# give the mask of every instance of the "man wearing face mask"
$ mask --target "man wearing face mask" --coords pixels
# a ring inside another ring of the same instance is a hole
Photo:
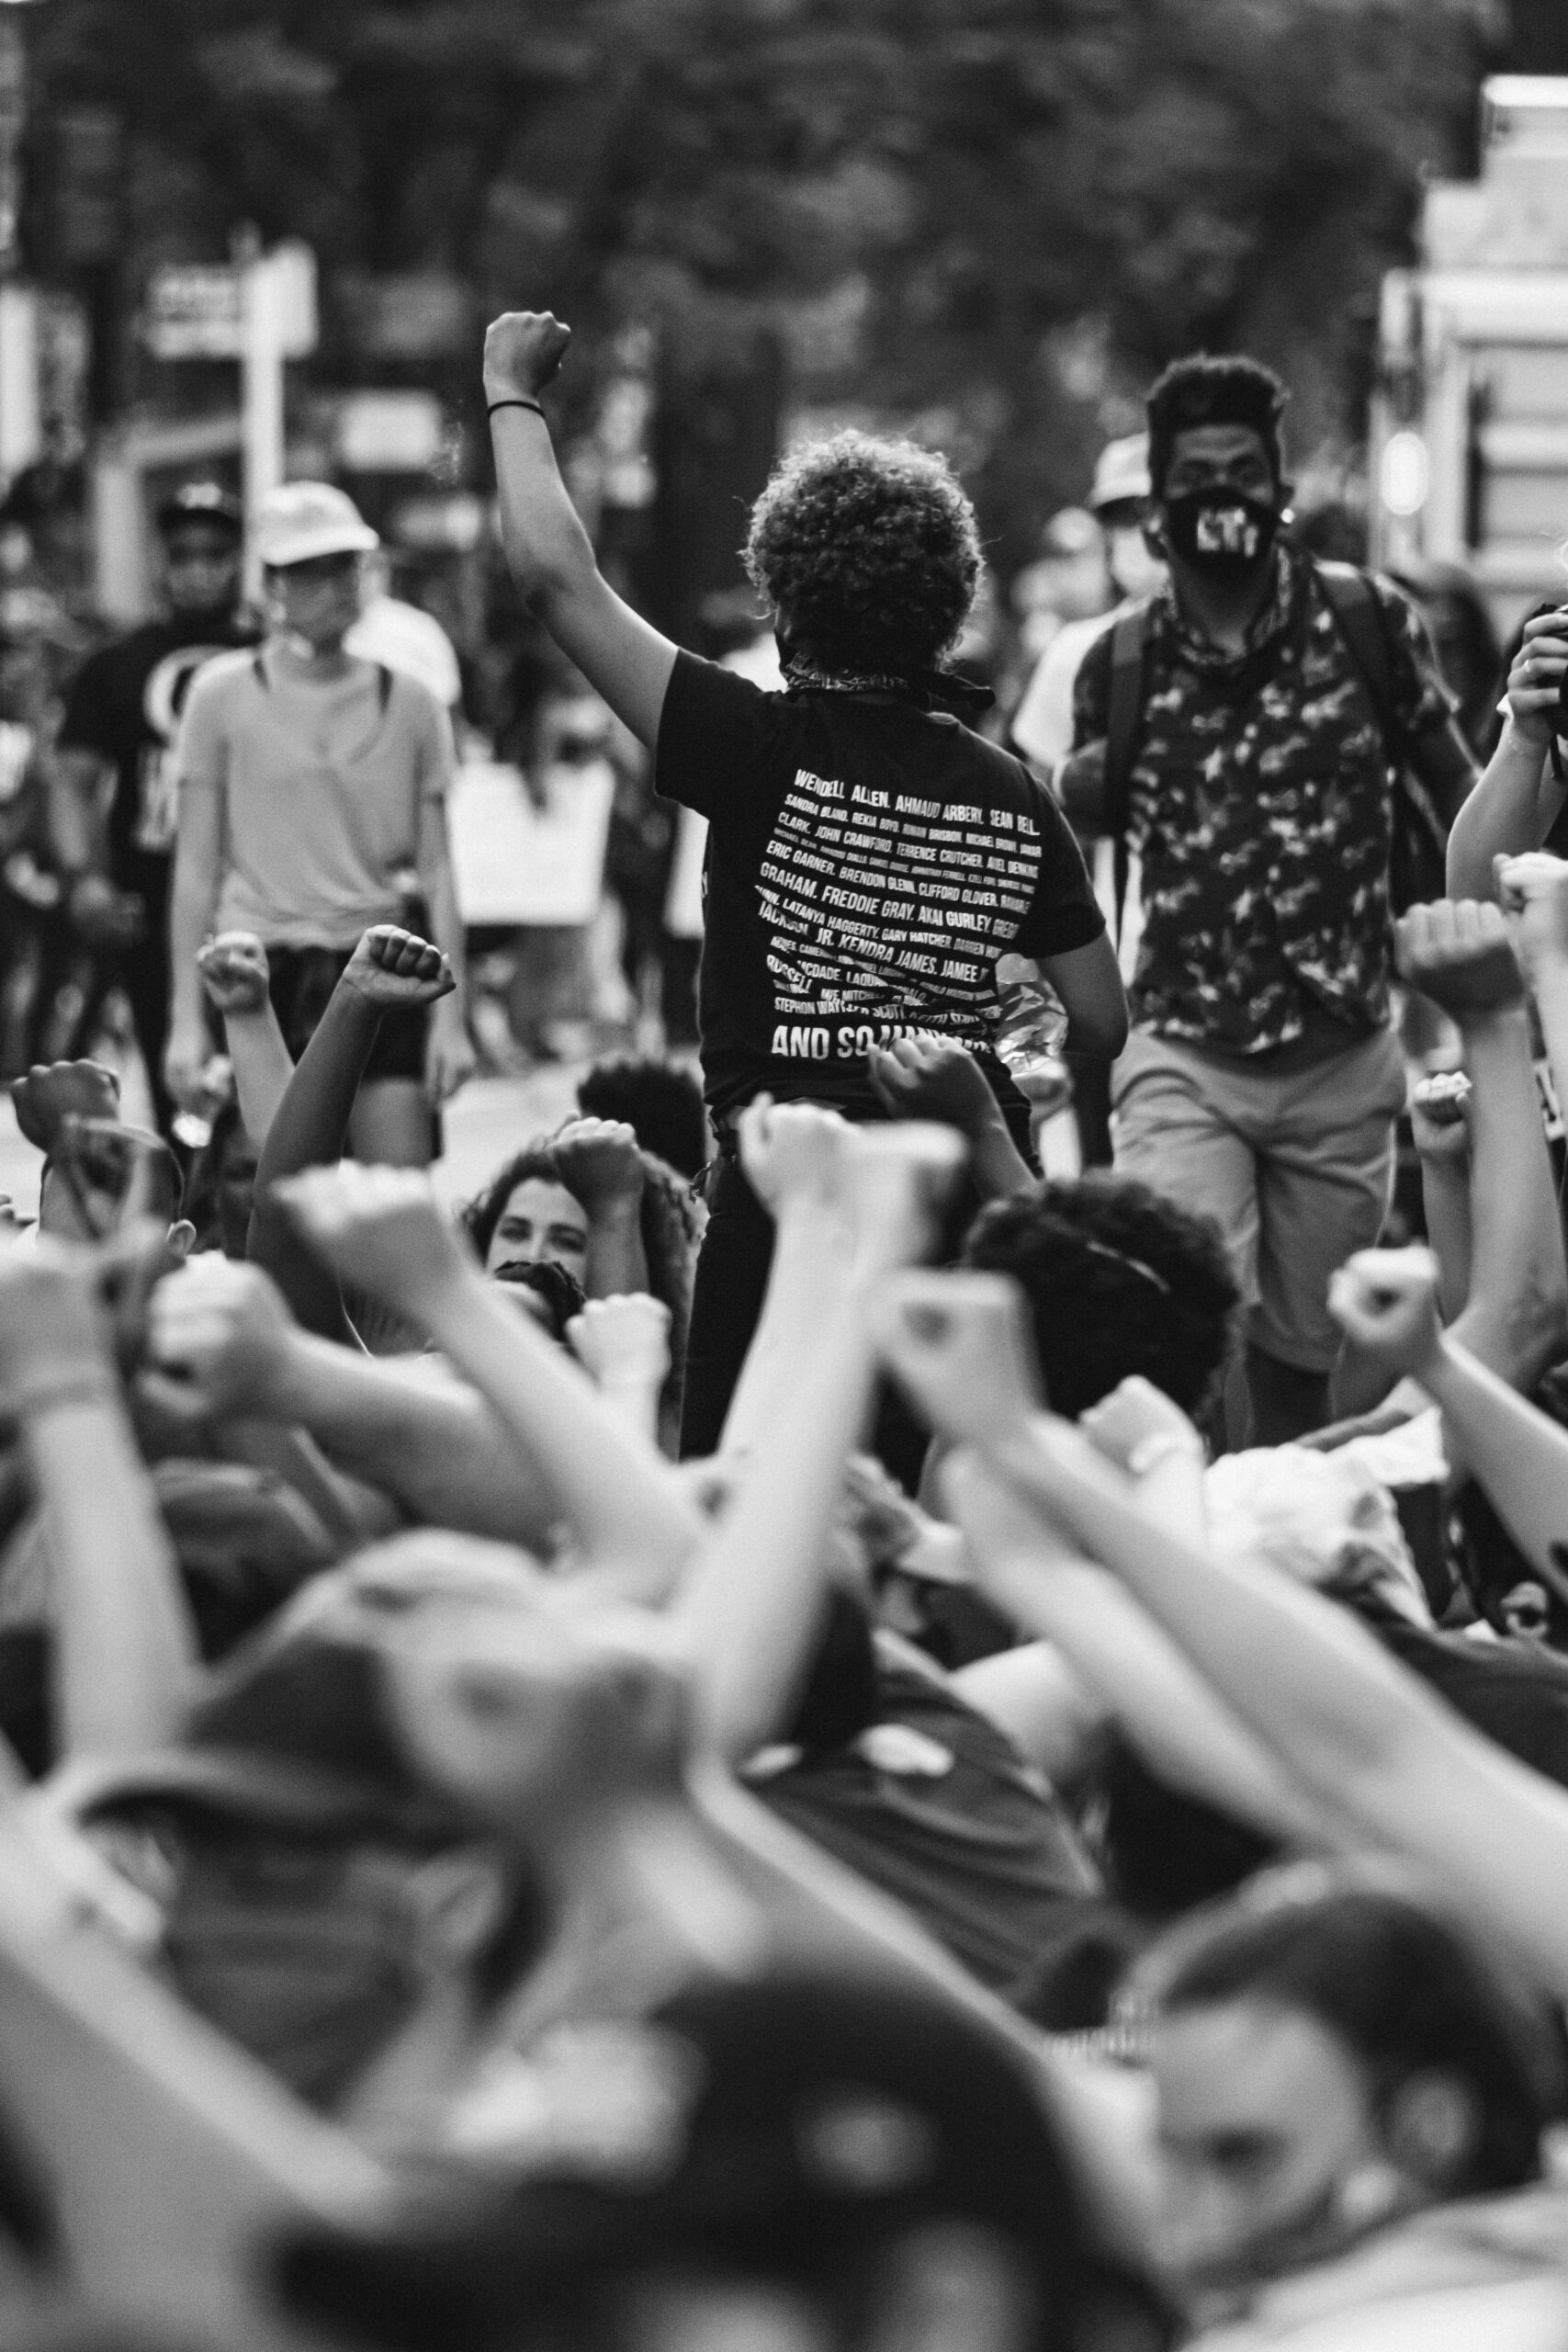
[[[444,948],[460,984],[431,1012],[417,1008],[385,1018],[355,1103],[349,1137],[356,1158],[392,1164],[422,1165],[432,1157],[432,1112],[472,1070],[462,1005],[463,941],[451,873],[445,804],[456,761],[449,716],[430,689],[408,673],[351,653],[344,643],[361,616],[361,561],[379,542],[344,492],[326,483],[293,482],[268,494],[255,518],[272,631],[263,649],[219,660],[193,689],[178,737],[179,823],[170,925],[174,1012],[164,1069],[175,1096],[195,1094],[209,1047],[197,953],[210,931],[246,930],[267,949],[272,999],[292,1054],[301,1054],[365,929],[412,916],[411,891],[417,891],[419,928]]]
[[[164,1083],[163,1053],[169,1015],[168,908],[175,820],[173,742],[195,672],[218,652],[254,643],[256,632],[240,611],[242,519],[238,502],[216,483],[196,481],[175,490],[159,504],[154,520],[163,546],[165,613],[88,658],[70,688],[51,777],[50,810],[55,850],[68,885],[67,915],[78,934],[108,963],[128,998],[160,1128],[167,1133],[175,1104]]]
[[[1284,386],[1251,359],[1191,357],[1168,368],[1149,395],[1150,538],[1168,562],[1169,580],[1137,615],[1102,633],[1083,658],[1075,690],[1074,750],[1056,780],[1070,819],[1139,857],[1144,926],[1130,994],[1134,1031],[1112,1080],[1117,1165],[1222,1224],[1249,1304],[1247,1375],[1253,1442],[1280,1443],[1323,1422],[1340,1337],[1325,1307],[1329,1273],[1381,1230],[1393,1169],[1393,1123],[1405,1097],[1402,1060],[1390,1023],[1390,868],[1402,775],[1413,771],[1445,828],[1476,774],[1419,617],[1386,580],[1315,563],[1280,536],[1291,500],[1279,433]]]

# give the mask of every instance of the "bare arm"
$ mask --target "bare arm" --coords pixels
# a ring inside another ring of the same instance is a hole
[[[164,1066],[171,1091],[177,1095],[193,1088],[207,1057],[208,1045],[197,956],[211,926],[220,884],[223,818],[220,794],[215,787],[186,785],[182,789],[170,910],[171,1028]]]
[[[273,1275],[302,1327],[344,1341],[353,1337],[332,1272],[303,1245],[271,1197],[274,1185],[302,1169],[333,1164],[343,1157],[354,1101],[385,1011],[397,1005],[418,1005],[452,992],[451,967],[437,949],[394,926],[379,925],[366,933],[333,995],[273,1116],[258,1164],[247,1256]]]
[[[438,1103],[448,1099],[471,1076],[476,1059],[467,1034],[465,938],[453,878],[445,799],[427,799],[422,802],[416,862],[421,890],[429,913],[434,944],[444,953],[456,986],[434,1005],[427,1059],[427,1084],[433,1101]]]
[[[411,1171],[344,1166],[295,1177],[285,1189],[286,1204],[310,1242],[345,1279],[426,1330],[547,1481],[588,1566],[674,1571],[683,1566],[701,1528],[696,1512],[676,1474],[598,1397],[587,1378],[497,1284],[487,1281],[464,1252],[424,1179]]]
[[[872,1047],[867,1056],[868,1075],[875,1093],[892,1116],[904,1119],[931,1119],[952,1125],[969,1145],[969,1172],[982,1203],[1026,1189],[1035,1181],[1033,1172],[1017,1148],[981,1067],[963,1046],[953,1042],[905,1037],[886,1048]]]
[[[1128,1009],[1115,948],[1107,933],[1082,947],[1039,960],[1038,969],[1057,994],[1069,1017],[1066,1051],[1101,1058],[1115,1057],[1125,1045],[1128,1034]]]
[[[0,1388],[6,1413],[17,1419],[42,1514],[51,1570],[58,1741],[63,1755],[133,1756],[173,1738],[181,1720],[196,1649],[171,1548],[124,1412],[111,1358],[108,1325],[98,1300],[100,1260],[40,1242],[31,1250],[12,1250],[0,1261]]]
[[[990,1465],[1121,1580],[1314,1804],[1352,1822],[1376,1845],[1420,1862],[1492,1933],[1513,1934],[1548,1987],[1561,1995],[1568,1985],[1568,1797],[1469,1728],[1393,1660],[1348,1611],[1259,1564],[1221,1558],[1157,1527],[1139,1510],[1130,1487],[1068,1423],[1015,1413],[976,1439]],[[976,1435],[965,1392],[974,1351],[964,1306],[932,1309],[925,1277],[918,1286],[895,1284],[880,1316],[885,1343],[899,1373],[961,1436]]]
[[[706,1736],[722,1756],[736,1760],[779,1733],[808,1665],[827,1591],[828,1538],[848,1462],[870,1403],[874,1357],[861,1306],[861,1285],[918,1250],[923,1238],[924,1188],[956,1172],[963,1147],[944,1127],[908,1125],[857,1132],[808,1105],[773,1106],[762,1101],[742,1114],[742,1151],[754,1185],[777,1203],[781,1250],[792,1225],[791,1251],[820,1301],[806,1377],[794,1358],[797,1329],[784,1332],[767,1382],[752,1387],[746,1462],[738,1497],[694,1566],[672,1611],[693,1654]],[[795,1316],[776,1281],[768,1304]]]
[[[294,1065],[268,993],[268,967],[265,951],[258,938],[244,933],[228,933],[204,944],[197,960],[207,996],[222,1016],[243,1125],[258,1149],[265,1142],[271,1124],[293,1075]]]
[[[1503,914],[1495,903],[1447,902],[1411,910],[1399,926],[1399,967],[1413,985],[1433,997],[1460,1024],[1471,1089],[1472,1268],[1467,1302],[1454,1331],[1471,1351],[1516,1385],[1530,1387],[1568,1340],[1568,1284],[1557,1203],[1541,1128],[1522,978]]]
[[[590,1300],[647,1293],[650,1278],[640,1227],[646,1170],[634,1129],[627,1123],[588,1117],[570,1120],[551,1140],[551,1153],[562,1182],[581,1204],[588,1219],[584,1289]]]
[[[546,421],[531,408],[511,406],[491,414],[491,428],[503,544],[512,575],[525,602],[590,683],[644,744],[652,749],[677,649],[620,599],[599,573],[592,547],[559,475]],[[549,315],[514,312],[497,320],[489,330],[484,355],[487,403],[519,398],[535,401],[560,367],[570,334]]]
[[[46,771],[48,814],[52,847],[63,869],[74,873],[101,870],[104,860],[102,805],[109,773],[107,762],[98,753],[81,746],[57,747]]]
[[[1484,899],[1493,893],[1495,860],[1539,849],[1563,804],[1563,788],[1553,780],[1548,763],[1559,684],[1568,662],[1568,621],[1551,615],[1527,622],[1523,642],[1507,681],[1508,717],[1495,753],[1452,823],[1448,850],[1448,888],[1450,897]]]

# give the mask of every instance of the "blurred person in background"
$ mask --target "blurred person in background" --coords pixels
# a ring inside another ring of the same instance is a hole
[[[1097,517],[1083,507],[1070,505],[1055,513],[1043,527],[1040,556],[1014,579],[1011,599],[1020,616],[1021,651],[1028,661],[1037,661],[1063,626],[1101,613],[1110,600],[1105,539]]]
[[[1497,706],[1506,666],[1490,610],[1472,573],[1459,562],[1429,560],[1407,563],[1391,575],[1411,596],[1424,614],[1443,678],[1457,699],[1459,725],[1478,758],[1488,759],[1502,728]]]
[[[422,607],[392,594],[392,570],[386,550],[377,548],[364,557],[361,573],[361,612],[344,642],[344,651],[352,658],[380,663],[417,679],[455,718],[461,714],[462,683],[457,652],[443,625]]]
[[[176,489],[158,506],[155,519],[162,548],[164,613],[87,659],[70,689],[51,773],[51,831],[64,889],[63,914],[77,935],[126,992],[160,1130],[168,1132],[176,1106],[163,1070],[171,1002],[168,923],[177,808],[173,754],[177,728],[193,676],[212,655],[255,642],[257,631],[241,608],[243,518],[237,500],[215,483],[197,481]]]
[[[1050,781],[1073,748],[1073,691],[1083,657],[1107,627],[1137,604],[1157,593],[1168,576],[1164,560],[1145,532],[1149,506],[1148,435],[1144,432],[1113,439],[1100,453],[1088,503],[1104,536],[1105,555],[1114,602],[1093,615],[1063,622],[1035,665],[1010,723],[1011,742]],[[1109,1165],[1111,1158],[1108,1069],[1092,1063],[1076,1072],[1073,1108],[1083,1166]],[[1117,919],[1111,844],[1085,836],[1082,844],[1091,859],[1097,896],[1110,923]]]
[[[379,544],[346,495],[326,483],[295,482],[268,494],[255,520],[272,627],[265,648],[221,658],[188,701],[176,749],[179,788],[178,842],[170,916],[173,1010],[164,1075],[176,1097],[199,1097],[210,1038],[197,957],[210,931],[254,933],[267,950],[270,992],[290,1054],[299,1057],[366,928],[413,913],[448,956],[459,986],[432,1011],[415,1007],[384,1021],[355,1110],[352,1144],[359,1157],[405,1165],[425,1165],[434,1153],[434,1110],[470,1074],[474,1059],[463,1011],[463,942],[451,873],[445,806],[456,762],[449,715],[430,690],[406,673],[349,654],[344,643],[361,614],[361,560]]]

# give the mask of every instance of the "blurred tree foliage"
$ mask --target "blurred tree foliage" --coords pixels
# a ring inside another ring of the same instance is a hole
[[[1351,427],[1379,273],[1404,254],[1422,172],[1463,163],[1478,75],[1502,30],[1496,0],[53,0],[36,20],[40,109],[94,103],[119,110],[128,134],[122,297],[155,258],[219,254],[237,220],[310,241],[327,275],[446,272],[470,289],[475,320],[503,305],[548,303],[581,326],[590,356],[629,317],[655,324],[675,398],[711,399],[766,345],[784,351],[795,396],[924,417],[966,451],[1003,558],[1021,556],[1042,513],[1079,487],[1095,441],[1153,368],[1180,348],[1248,345],[1276,360],[1296,383],[1298,439],[1328,438]]]

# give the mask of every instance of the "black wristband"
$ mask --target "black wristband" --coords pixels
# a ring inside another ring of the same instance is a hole
[[[499,410],[513,407],[528,410],[544,417],[545,412],[540,402],[535,399],[520,396],[512,396],[487,403],[487,419],[492,417]]]

